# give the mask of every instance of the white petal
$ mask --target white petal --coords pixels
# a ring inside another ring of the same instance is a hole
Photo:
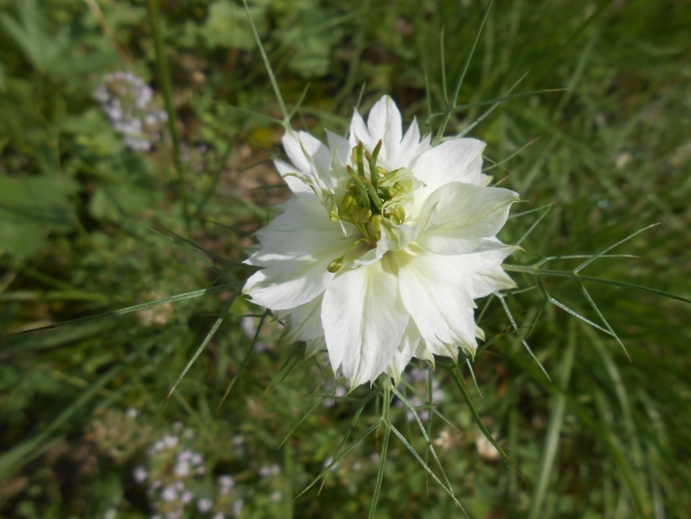
[[[475,139],[465,138],[459,138],[446,141],[421,155],[416,162],[412,169],[416,176],[427,185],[429,190],[433,190],[452,182],[461,182],[478,185],[480,180],[482,161],[482,152],[485,146],[484,142]]]
[[[414,356],[419,359],[429,361],[434,367],[434,357],[432,353],[427,346],[426,342],[424,340],[420,340],[415,351]]]
[[[343,137],[328,130],[326,130],[329,147],[332,151],[336,149],[337,157],[341,163],[344,167],[348,162],[348,157],[349,159],[351,151],[351,146],[348,140]]]
[[[369,113],[368,122],[369,133],[375,142],[381,139],[383,140],[383,148],[382,159],[385,163],[389,159],[393,158],[398,149],[402,139],[402,120],[401,115],[395,103],[391,97],[385,95],[373,106]]]
[[[345,253],[355,239],[340,238],[340,231],[336,240],[324,233],[306,231],[295,234],[292,241],[285,242],[278,248],[265,247],[250,257],[247,262],[254,265],[265,267],[254,274],[247,280],[242,292],[250,296],[255,304],[274,310],[284,310],[294,308],[310,301],[324,292],[335,275],[326,269],[331,262]]]
[[[474,303],[468,287],[468,278],[474,274],[458,267],[458,259],[463,257],[440,256],[424,253],[413,255],[406,252],[391,254],[398,267],[399,290],[404,304],[418,328],[430,351],[435,354],[455,357],[458,345],[473,351],[476,346],[473,311]]]
[[[302,131],[298,132],[290,131],[283,135],[282,142],[285,150],[291,161],[299,171],[300,175],[310,179],[320,188],[329,190],[332,188],[331,181],[331,176],[329,172],[331,161],[331,153],[326,145],[308,133]]]
[[[285,150],[293,165],[297,168],[298,172],[304,175],[309,174],[311,170],[311,165],[309,159],[305,155],[305,151],[301,142],[300,137],[297,132],[291,131],[287,131],[282,138],[282,142]]]
[[[325,290],[334,275],[325,270],[329,262],[314,262],[283,260],[283,264],[290,261],[291,265],[288,269],[281,269],[281,261],[277,261],[272,267],[268,267],[253,274],[247,281],[243,289],[243,293],[248,295],[253,303],[274,310],[283,310],[292,308],[308,302],[316,297]]]
[[[392,361],[386,371],[394,380],[394,385],[399,385],[401,375],[417,350],[421,339],[420,334],[413,320],[410,320]]]
[[[484,238],[494,237],[504,225],[508,217],[510,206],[519,199],[515,192],[500,188],[481,187],[463,183],[456,182],[438,189],[428,197],[420,211],[419,222],[426,225],[420,236],[424,236],[430,241],[434,239],[438,243],[444,240],[476,240]]]
[[[355,110],[351,122],[349,138],[349,143],[351,148],[357,146],[360,140],[369,152],[374,149],[380,137],[375,140],[370,134],[370,132],[366,124],[358,112]]]
[[[294,176],[285,176],[291,174],[300,173],[297,168],[279,160],[275,160],[274,164],[280,175],[294,194],[305,193],[313,193],[312,189],[306,184]]]
[[[391,273],[386,257],[383,260],[339,275],[331,282],[324,295],[321,317],[331,364],[335,372],[340,367],[343,373],[355,386],[368,381],[372,382],[389,366],[397,350],[409,319],[398,294],[396,277]]]
[[[327,270],[329,263],[344,254],[356,238],[344,238],[337,223],[330,222],[323,208],[313,195],[305,194],[291,199],[283,205],[285,212],[276,218],[267,226],[259,231],[257,235],[262,246],[247,259],[246,263],[264,268],[249,278],[243,290],[257,304],[273,310],[284,310],[294,308],[312,300],[323,292],[334,275]]]
[[[521,248],[504,245],[500,248],[492,248],[479,252],[453,257],[449,262],[462,277],[465,289],[473,300],[484,297],[496,291],[517,287],[515,283],[502,268],[501,264],[507,256]],[[483,337],[478,335],[476,329],[476,337]]]
[[[498,240],[489,238],[485,238],[474,240],[468,240],[460,238],[456,239],[450,239],[446,237],[436,235],[433,233],[428,233],[427,235],[419,236],[416,241],[419,246],[426,251],[436,254],[445,255],[458,255],[469,254],[497,249],[503,249],[507,246]]]
[[[328,214],[315,195],[311,192],[302,194],[298,197],[294,197],[288,200],[277,208],[282,213],[273,219],[271,223],[258,231],[256,235],[262,245],[270,245],[290,239],[293,233],[307,230],[320,231],[340,234],[339,226],[329,220]]]
[[[326,344],[324,337],[322,337],[312,340],[306,341],[305,356],[306,359],[310,358],[327,349]]]
[[[420,143],[420,131],[416,119],[414,119],[395,152],[395,156],[389,153],[388,160],[388,165],[393,169],[404,167],[409,169],[413,169],[415,163],[420,156],[432,148],[430,144],[430,136],[425,136]]]
[[[480,176],[479,185],[485,187],[490,185],[494,179],[493,176],[482,173]]]
[[[324,334],[321,322],[321,307],[323,296],[322,294],[309,302],[299,306],[283,312],[278,317],[286,319],[287,328],[282,336],[282,340],[287,342],[304,341],[312,341],[316,339],[323,338]]]

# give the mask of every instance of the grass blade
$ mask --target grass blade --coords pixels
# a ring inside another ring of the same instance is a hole
[[[451,374],[456,385],[459,389],[477,425],[488,440],[504,458],[516,471],[523,480],[523,481],[527,482],[527,480],[518,467],[496,441],[484,424],[472,401],[463,381],[457,366],[450,368],[446,368]]]
[[[546,376],[548,380],[551,380],[546,370],[542,364],[537,358],[521,333],[519,328],[505,300],[505,296],[495,291],[495,295],[499,298],[505,312],[510,321],[511,325],[518,336],[522,344],[529,354],[537,364]]]
[[[444,91],[445,99],[447,105],[444,119],[437,133],[437,140],[441,139],[445,132],[449,121],[456,104],[465,77],[484,27],[489,15],[494,0],[490,0],[486,8],[477,32],[470,51],[467,57],[462,71],[457,81],[451,102],[446,99],[446,82],[444,76],[444,83],[443,87]],[[442,63],[442,67],[444,67],[444,59],[442,53],[441,57]]]
[[[263,326],[265,319],[270,315],[270,311],[267,309],[261,317],[254,335],[247,352],[237,372],[233,377],[217,408],[217,412],[218,412],[231,391],[239,376],[247,365],[255,349],[255,345]]]
[[[338,456],[335,456],[331,463],[306,487],[293,499],[296,500],[310,489],[330,471],[332,467],[353,449],[357,444],[363,440],[378,428],[381,424],[383,420],[379,418],[361,435]]]
[[[195,353],[189,361],[173,385],[168,394],[163,405],[168,401],[173,393],[189,370],[204,350],[219,328],[225,319],[229,311],[237,296],[237,291],[230,299],[215,322],[211,329],[206,336]]]
[[[177,129],[177,119],[173,103],[171,78],[160,26],[160,12],[158,0],[148,0],[148,4],[157,65],[161,83],[165,106],[168,117],[168,125],[172,141],[174,165],[178,174],[178,188],[183,207],[183,213],[188,237],[191,237],[191,224],[184,169],[180,157],[180,138]]]
[[[253,20],[246,0],[243,1],[256,43],[260,52],[277,100],[281,109],[281,111],[284,117],[283,126],[289,127],[290,115],[287,109],[273,71],[267,55],[264,48]]]
[[[536,519],[540,517],[545,497],[559,446],[559,441],[564,419],[566,404],[566,397],[562,394],[558,394],[553,397],[552,406],[540,467],[532,498],[528,519]],[[568,386],[573,366],[576,346],[576,332],[575,321],[570,321],[567,349],[561,362],[560,371],[558,375],[558,382],[564,391],[568,391]]]

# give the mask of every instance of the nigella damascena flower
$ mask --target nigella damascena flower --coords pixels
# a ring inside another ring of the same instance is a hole
[[[422,138],[415,120],[403,135],[401,115],[392,99],[386,95],[373,106],[366,124],[356,111],[351,123],[349,140],[327,131],[328,145],[307,133],[289,131],[282,140],[291,164],[276,160],[276,166],[295,196],[281,206],[282,213],[256,234],[260,243],[246,262],[260,268],[247,282],[243,290],[256,303],[277,312],[288,326],[287,339],[306,341],[308,357],[326,348],[334,372],[340,371],[355,386],[375,379],[384,372],[397,379],[413,357],[433,361],[433,354],[457,358],[459,347],[472,356],[483,333],[474,320],[475,299],[515,285],[500,266],[504,258],[517,248],[505,245],[495,237],[507,220],[510,207],[519,197],[514,191],[486,186],[491,178],[481,172],[483,141],[457,137],[432,147],[429,136]]]

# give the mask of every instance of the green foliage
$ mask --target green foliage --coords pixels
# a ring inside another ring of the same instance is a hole
[[[228,0],[216,0],[209,5],[207,18],[200,33],[208,47],[212,49],[216,47],[246,50],[253,50],[256,46],[251,27],[243,6],[239,3]],[[250,11],[253,18],[259,26],[261,33],[264,33],[266,5],[254,6]]]
[[[688,305],[660,296],[660,292],[691,298],[689,97],[688,32],[691,14],[682,2],[503,1],[486,12],[486,1],[251,1],[249,9],[286,106],[277,101],[242,3],[235,0],[162,1],[159,23],[172,89],[167,94],[145,1],[0,0],[0,513],[9,517],[149,516],[174,506],[146,489],[158,478],[167,485],[183,480],[195,496],[184,517],[197,517],[196,500],[209,497],[224,514],[243,499],[242,517],[361,517],[378,501],[373,517],[463,517],[455,498],[471,517],[688,517],[691,506]],[[524,198],[499,238],[525,248],[507,263],[520,288],[480,302],[476,315],[488,338],[469,369],[439,362],[433,382],[410,382],[396,389],[362,387],[345,396],[323,358],[303,362],[303,346],[282,344],[278,324],[238,295],[250,269],[241,263],[254,231],[271,217],[270,207],[289,195],[269,162],[280,155],[283,111],[294,114],[292,124],[322,136],[323,128],[344,132],[356,103],[363,112],[385,92],[435,136],[467,134],[487,141],[485,170]],[[153,107],[171,106],[177,143],[164,124],[150,136],[150,151],[134,151],[93,97],[106,73],[131,70],[154,88]],[[174,459],[185,447],[204,457],[205,474],[176,477]],[[146,454],[162,438],[178,435],[181,444],[156,456]],[[222,475],[233,475],[234,491],[220,494]],[[132,479],[138,466],[148,471],[144,484]],[[626,283],[654,289],[649,293],[626,288]],[[435,387],[445,395],[429,403]]]
[[[0,233],[0,252],[22,258],[36,253],[45,243],[45,237],[49,232],[64,233],[71,231],[75,226],[76,217],[70,199],[79,189],[79,184],[75,180],[56,175],[43,175],[39,176],[25,176],[17,178],[7,177],[0,177],[0,217],[4,221]]]

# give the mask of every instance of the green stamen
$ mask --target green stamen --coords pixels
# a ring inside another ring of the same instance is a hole
[[[342,267],[344,262],[342,258],[338,258],[330,262],[330,263],[327,267],[327,271],[334,273],[338,272]]]
[[[357,201],[360,205],[370,207],[370,202],[366,187],[358,175],[356,175],[352,167],[348,165],[346,168],[351,177],[351,179],[354,183],[354,187],[357,189],[356,194]]]
[[[344,254],[339,258],[337,258],[329,263],[327,267],[327,271],[334,273],[338,272],[344,265],[345,259],[350,252],[358,245],[363,242],[368,241],[364,238],[360,238],[351,244]]]
[[[354,225],[363,237],[356,243],[363,241],[374,247],[380,238],[382,225],[400,225],[405,221],[406,215],[403,205],[391,203],[415,187],[415,183],[410,177],[410,173],[402,168],[390,171],[381,166],[377,166],[377,159],[384,143],[380,139],[371,154],[365,150],[361,140],[351,151],[352,165],[345,165],[350,178],[346,184],[346,191],[341,199],[340,216],[333,210],[331,216]],[[328,268],[329,272],[337,272],[342,267],[344,258],[338,258],[330,263]],[[364,162],[366,158],[369,168],[369,177],[367,176]]]

